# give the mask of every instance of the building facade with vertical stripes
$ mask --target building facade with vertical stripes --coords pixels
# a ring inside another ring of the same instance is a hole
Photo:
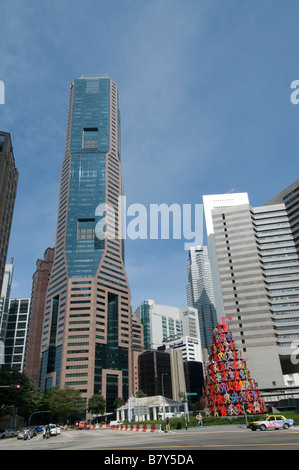
[[[282,387],[295,384],[299,376],[299,366],[296,358],[299,335],[299,260],[289,215],[285,203],[273,203],[258,207],[253,207],[249,204],[242,204],[237,206],[217,208],[212,211],[216,251],[222,290],[225,317],[227,317],[232,334],[238,348],[247,362],[248,369],[260,388]]]
[[[15,163],[11,136],[9,133],[0,131],[0,293],[2,286],[5,269],[6,261],[11,229],[18,182],[19,175]]]
[[[106,411],[113,411],[113,403],[116,397],[129,398],[133,389],[133,356],[134,342],[141,344],[142,330],[138,339],[135,334],[132,343],[132,319],[130,291],[124,264],[123,240],[121,236],[121,211],[119,200],[122,193],[120,138],[120,117],[117,85],[107,75],[83,76],[73,82],[70,87],[65,153],[62,169],[54,260],[46,297],[42,348],[41,389],[70,386],[81,391],[86,400],[95,394],[102,394],[106,400]]]

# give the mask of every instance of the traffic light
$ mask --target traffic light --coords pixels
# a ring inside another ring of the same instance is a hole
[[[14,385],[10,385],[9,388],[16,389],[20,389],[21,387],[21,385],[19,384],[12,384]]]

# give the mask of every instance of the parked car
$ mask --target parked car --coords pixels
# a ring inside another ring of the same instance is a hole
[[[28,427],[25,427],[20,429],[17,435],[17,439],[24,439],[24,435],[26,432],[29,433],[30,438],[32,438],[34,434],[33,433],[32,429]]]
[[[5,429],[1,428],[0,431],[0,439],[3,438],[12,437],[16,437],[18,433],[16,430],[10,429]]]
[[[287,429],[295,424],[293,419],[287,419],[282,415],[265,415],[261,420],[249,423],[247,427],[253,431],[259,430],[258,429],[263,431],[269,429]]]

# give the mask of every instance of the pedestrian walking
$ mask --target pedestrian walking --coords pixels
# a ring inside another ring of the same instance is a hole
[[[170,420],[168,416],[166,419],[166,432],[169,432],[170,430]]]
[[[196,418],[198,422],[198,426],[203,426],[203,418],[200,412],[196,417]]]

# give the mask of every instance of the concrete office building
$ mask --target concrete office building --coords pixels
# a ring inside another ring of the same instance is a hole
[[[219,275],[219,270],[215,243],[213,222],[212,215],[212,211],[215,209],[237,206],[241,204],[249,204],[248,193],[229,193],[227,194],[211,195],[203,196],[203,200],[205,219],[207,236],[208,250],[212,275],[215,305],[218,322],[220,322],[224,312],[224,307],[222,295],[221,283]]]
[[[9,299],[7,323],[6,325],[4,339],[4,364],[10,367],[15,368],[22,372],[24,371],[24,365],[28,327],[30,304],[30,298],[18,298],[14,299]]]
[[[44,259],[37,260],[36,267],[36,271],[33,276],[30,311],[26,352],[24,371],[26,375],[39,384],[40,375],[42,338],[45,303],[46,295],[54,258],[54,248],[48,248],[44,254]]]
[[[86,400],[94,394],[102,394],[106,401],[106,411],[112,411],[115,398],[122,397],[126,400],[133,392],[132,320],[130,291],[124,264],[124,248],[121,236],[122,221],[118,198],[123,193],[121,169],[120,132],[120,117],[117,86],[108,76],[83,76],[73,82],[70,87],[65,153],[62,169],[54,261],[47,291],[44,322],[42,352],[41,389],[70,386],[81,391]]]
[[[167,351],[170,349],[179,349],[182,354],[183,361],[194,361],[203,362],[203,358],[202,349],[200,346],[200,340],[196,338],[193,338],[189,336],[184,336],[180,338],[166,343],[165,342],[165,347]]]
[[[285,204],[286,209],[289,220],[292,233],[294,241],[298,255],[299,255],[299,179],[292,184],[271,200],[265,205],[270,205],[282,203]]]
[[[198,313],[199,324],[202,348],[208,350],[212,344],[213,330],[217,324],[217,318],[215,302],[214,289],[212,277],[210,261],[208,255],[208,250],[206,246],[190,247],[187,263],[188,283],[186,287],[188,305],[197,309]]]
[[[228,323],[237,347],[240,349],[253,378],[257,381],[259,388],[283,387],[290,373],[298,373],[299,369],[292,359],[292,353],[294,352],[293,341],[299,338],[299,260],[285,203],[271,204],[255,208],[248,203],[243,203],[238,205],[215,208],[210,212],[213,226],[213,238],[218,267],[225,317],[232,317]]]
[[[161,395],[170,398],[174,400],[178,400],[182,399],[182,394],[186,393],[186,389],[182,353],[179,349],[170,349],[166,351],[159,350],[155,351],[145,351],[143,354],[139,355],[139,389],[149,396]]]
[[[17,189],[18,177],[18,172],[15,163],[11,138],[10,134],[5,132],[0,132],[0,292],[1,292],[8,248],[14,207]]]
[[[9,303],[12,282],[13,276],[13,257],[10,264],[5,264],[5,271],[2,286],[0,301],[0,365],[4,363],[4,344],[5,334],[7,322]]]
[[[181,308],[156,304],[154,300],[149,300],[142,301],[142,304],[137,308],[136,313],[137,318],[139,318],[144,328],[144,349],[150,350],[152,349],[156,349],[166,343],[178,338],[185,336],[189,336],[198,340],[198,345],[201,355],[201,350],[200,333],[197,310],[191,307]]]
[[[139,377],[139,389],[149,396],[153,396],[160,395],[172,398],[171,370],[170,367],[170,355],[163,351],[146,351],[138,357]]]

